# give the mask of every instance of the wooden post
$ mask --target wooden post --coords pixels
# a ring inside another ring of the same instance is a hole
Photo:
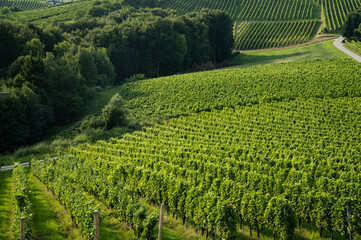
[[[100,211],[96,210],[94,212],[94,228],[95,226],[94,235],[94,240],[100,240],[100,236],[99,221],[99,212]]]
[[[350,220],[349,222],[351,213],[351,208],[348,204],[346,207],[347,218],[348,228],[349,236],[349,240],[352,240],[352,235],[350,225]]]
[[[161,240],[162,238],[162,234],[163,220],[164,204],[163,202],[161,205],[160,214],[159,225],[158,236],[158,240]]]
[[[20,219],[20,240],[25,240],[25,219],[26,218],[22,217]]]

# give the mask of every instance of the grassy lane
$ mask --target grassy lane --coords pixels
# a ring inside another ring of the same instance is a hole
[[[11,234],[9,230],[11,226],[12,220],[12,204],[11,183],[11,175],[12,171],[0,171],[0,239],[11,239]]]
[[[32,193],[33,193],[30,197],[33,207],[34,214],[33,221],[33,234],[36,239],[50,240],[67,239],[81,239],[81,236],[78,230],[73,226],[73,222],[63,206],[57,201],[52,193],[48,191],[45,185],[41,183],[38,179],[33,176],[32,175],[30,183],[32,187]]]
[[[282,49],[270,50],[262,50],[241,52],[240,54],[231,60],[231,62],[238,62],[242,64],[241,66],[251,66],[261,64],[265,64],[285,62],[289,62],[301,60],[312,59],[321,59],[338,57],[339,58],[348,58],[348,56],[343,53],[333,46],[333,40],[302,46],[295,47]]]

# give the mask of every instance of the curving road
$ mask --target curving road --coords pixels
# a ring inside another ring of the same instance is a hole
[[[360,56],[344,47],[342,42],[344,38],[344,37],[340,36],[342,37],[340,37],[334,40],[333,45],[340,50],[349,56],[355,59],[356,61],[361,62],[361,56]]]

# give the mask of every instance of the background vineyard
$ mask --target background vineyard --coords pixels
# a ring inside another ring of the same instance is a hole
[[[279,1],[269,0],[239,0],[227,1],[205,0],[196,1],[180,0],[163,0],[161,6],[164,8],[172,8],[177,10],[182,13],[201,10],[202,8],[219,9],[223,10],[229,13],[235,22],[235,27],[234,31],[236,40],[235,49],[256,49],[290,45],[304,42],[313,37],[316,33],[316,29],[320,26],[317,22],[320,18],[320,8],[312,0],[283,0]]]
[[[26,11],[35,10],[49,7],[51,6],[47,1],[33,0],[0,0],[0,7],[15,7],[19,9],[19,10]]]
[[[279,1],[271,0],[237,0],[229,1],[207,0],[189,1],[191,0],[163,0],[161,6],[165,8],[170,8],[175,9],[182,13],[201,10],[202,8],[219,9],[223,10],[229,13],[235,22],[235,27],[236,49],[256,49],[285,46],[302,43],[314,37],[320,26],[317,22],[321,20],[321,9],[323,16],[323,21],[327,31],[340,31],[347,15],[361,6],[361,0],[283,0]],[[275,43],[278,39],[280,43]]]
[[[323,13],[324,17],[324,21],[326,26],[329,31],[337,31],[341,30],[342,26],[345,21],[346,18],[349,13],[361,7],[361,1],[359,0],[315,0],[322,8]]]
[[[317,31],[321,25],[321,15],[323,15],[322,21],[325,27],[325,31],[335,32],[340,31],[348,13],[357,9],[361,6],[361,0],[282,0],[278,1],[270,0],[200,0],[196,1],[186,0],[161,0],[160,5],[163,8],[169,8],[174,9],[183,14],[195,11],[199,11],[204,8],[215,9],[219,9],[228,12],[234,21],[234,32],[236,40],[235,48],[240,50],[253,49],[258,49],[283,46],[287,46],[305,42],[316,36]],[[91,1],[85,2],[75,2],[68,8],[62,7],[50,8],[52,11],[37,12],[35,11],[30,14],[21,14],[13,13],[11,17],[21,22],[31,22],[43,24],[51,20],[76,20],[81,15],[86,13]],[[0,7],[17,7],[22,10],[31,10],[45,8],[51,6],[47,2],[36,0],[0,0]],[[283,27],[286,31],[280,31],[278,27]],[[278,39],[280,43],[275,43]]]
[[[305,42],[313,37],[314,29],[319,26],[319,22],[316,20],[303,20],[301,21],[282,21],[272,22],[264,21],[242,22],[235,27],[235,48],[248,50],[253,49],[258,49],[276,47],[280,47],[292,45]]]
[[[164,0],[162,1],[161,2],[161,7],[164,8],[168,8],[175,9],[181,13],[185,14],[186,13],[194,11],[199,11],[204,8],[213,9],[219,9],[228,12],[233,19],[235,20],[240,12],[241,8],[241,4],[240,4],[239,0],[202,0],[198,1],[188,0]]]

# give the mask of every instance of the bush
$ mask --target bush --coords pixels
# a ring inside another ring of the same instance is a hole
[[[123,100],[117,92],[111,99],[107,105],[102,109],[101,114],[97,116],[93,116],[83,122],[80,128],[82,130],[93,128],[94,129],[104,129],[109,130],[115,127],[120,126],[125,126],[127,123],[126,117],[127,111],[123,108],[124,104]]]

